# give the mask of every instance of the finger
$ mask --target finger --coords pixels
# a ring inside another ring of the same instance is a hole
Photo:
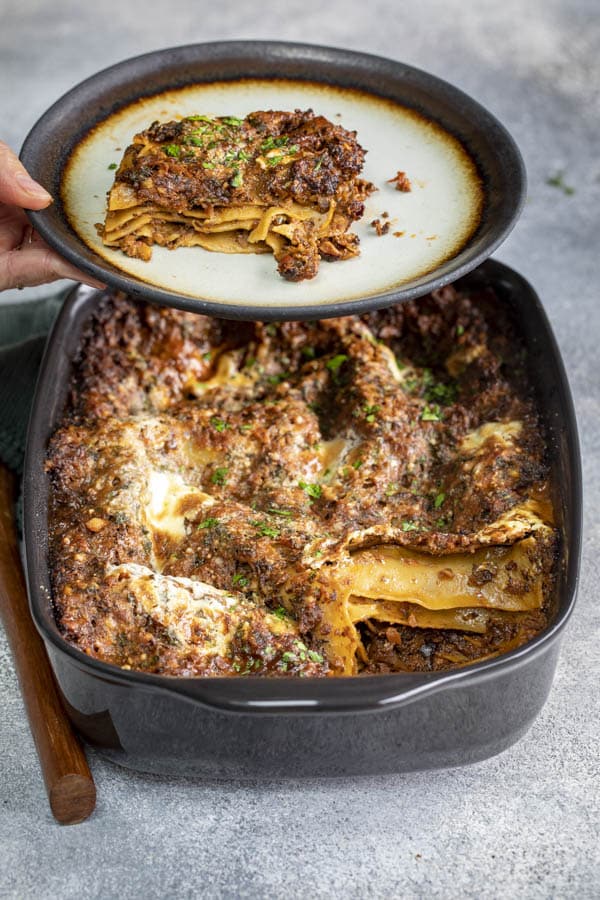
[[[17,157],[5,143],[0,140],[0,202],[31,209],[43,209],[53,201],[51,195],[40,185],[31,178]]]
[[[30,224],[26,214],[21,208],[9,206],[0,206],[0,253],[9,250],[16,248],[23,240],[27,233],[27,230]]]
[[[65,278],[83,282],[97,288],[104,288],[103,284],[77,269],[47,247],[37,244],[25,245],[20,249],[6,252],[0,256],[0,291],[9,289],[42,284]]]

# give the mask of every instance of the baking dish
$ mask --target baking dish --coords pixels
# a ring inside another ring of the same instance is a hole
[[[549,627],[528,644],[506,655],[449,672],[366,676],[340,679],[174,678],[123,670],[84,655],[61,637],[52,613],[47,553],[47,514],[48,480],[44,467],[48,439],[60,421],[66,398],[71,365],[82,330],[100,293],[80,286],[70,293],[48,342],[32,410],[24,474],[24,525],[27,573],[33,618],[43,637],[70,716],[84,738],[116,762],[146,771],[219,777],[271,777],[385,773],[458,765],[484,759],[506,748],[525,732],[543,705],[551,685],[563,630],[575,602],[580,551],[581,483],[578,441],[572,402],[561,358],[541,304],[531,286],[513,270],[491,259],[458,283],[458,287],[493,285],[501,301],[509,307],[528,348],[528,367],[547,430],[555,507],[562,548],[556,585],[556,615]]]

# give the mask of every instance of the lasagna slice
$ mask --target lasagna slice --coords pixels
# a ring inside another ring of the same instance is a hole
[[[358,255],[359,236],[348,231],[352,223],[363,215],[365,199],[375,187],[359,177],[366,153],[356,140],[356,134],[310,111],[256,111],[241,119],[233,116],[215,117],[195,115],[164,123],[154,122],[149,128],[136,135],[124,155],[108,197],[106,223],[97,226],[104,243],[134,257],[149,261],[154,244],[170,248],[197,246],[224,253],[274,253],[280,275],[291,282],[315,277],[321,260],[344,260]]]
[[[418,300],[359,317],[275,324],[230,322],[135,302],[121,295],[101,298],[84,333],[71,387],[71,404],[50,444],[47,466],[51,480],[50,537],[53,601],[63,635],[83,652],[120,666],[169,675],[345,676],[446,670],[515,649],[542,631],[553,615],[557,536],[544,435],[518,337],[495,295],[485,290],[469,295],[448,287]]]

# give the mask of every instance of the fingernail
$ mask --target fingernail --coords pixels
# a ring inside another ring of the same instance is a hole
[[[21,187],[24,192],[33,198],[41,200],[49,201],[53,200],[51,196],[45,189],[26,174],[15,174],[15,182]]]

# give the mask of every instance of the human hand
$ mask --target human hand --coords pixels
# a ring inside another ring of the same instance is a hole
[[[0,291],[12,288],[21,288],[50,282],[63,278],[73,279],[100,288],[104,285],[77,269],[52,250],[34,230],[23,209],[38,210],[45,208],[52,202],[52,198],[45,189],[31,178],[16,156],[4,142],[0,141]]]

